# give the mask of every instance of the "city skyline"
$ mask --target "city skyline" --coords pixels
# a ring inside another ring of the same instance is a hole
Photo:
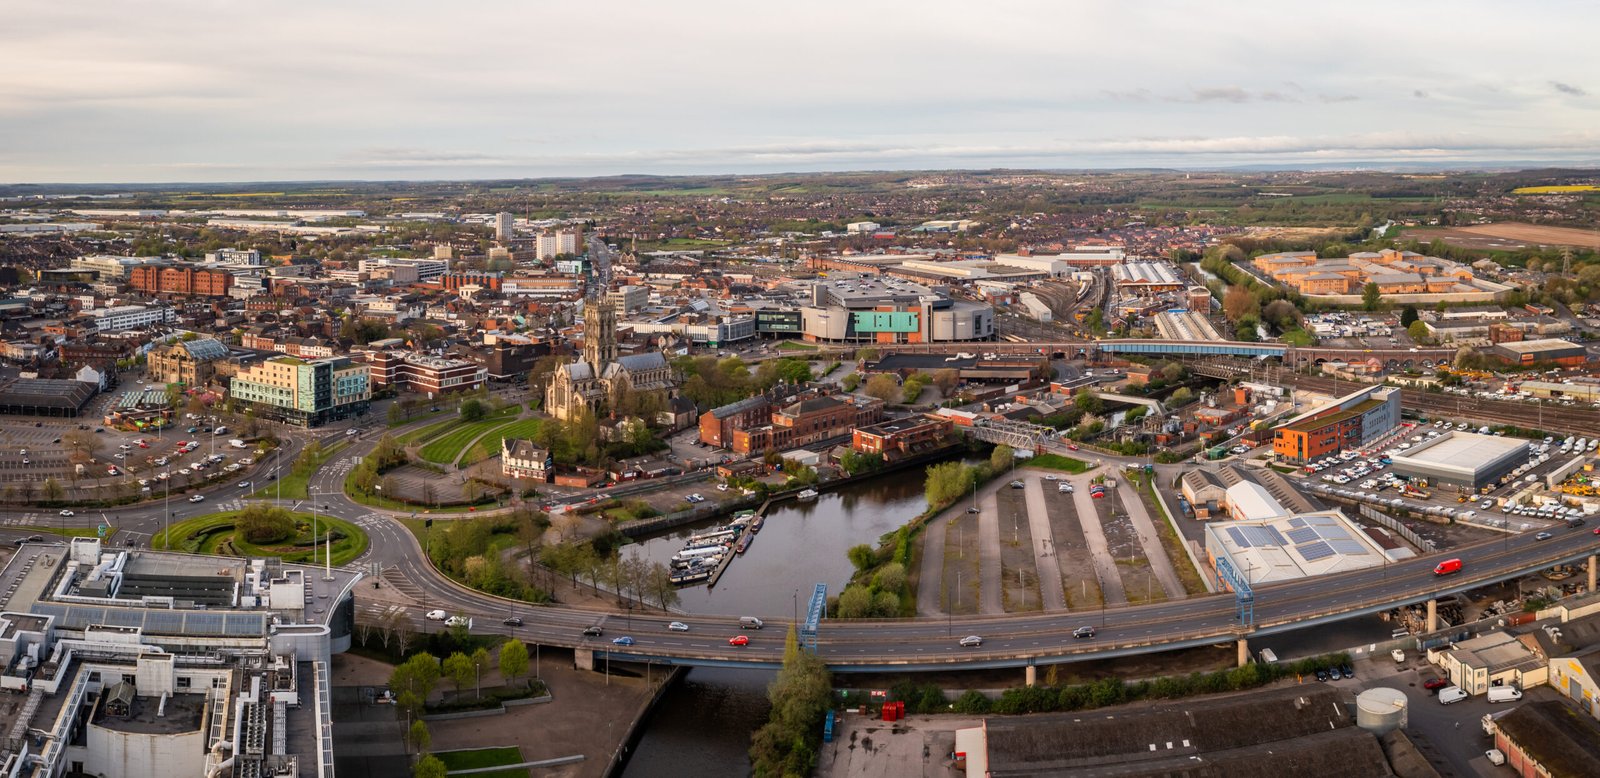
[[[1543,4],[1536,13],[1487,3],[1316,6],[1285,15],[1274,5],[1246,2],[1215,11],[1173,2],[1116,8],[1092,3],[1017,3],[980,11],[952,3],[897,9],[836,3],[808,6],[805,14],[706,2],[640,7],[617,4],[541,7],[489,2],[449,16],[418,3],[279,4],[263,7],[88,2],[13,14],[0,39],[0,182],[114,182],[484,178],[648,174],[774,173],[868,169],[1183,167],[1378,165],[1402,167],[1597,163],[1600,58],[1584,40],[1600,11],[1573,3]]]

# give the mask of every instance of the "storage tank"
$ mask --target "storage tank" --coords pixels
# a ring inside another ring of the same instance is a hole
[[[1407,699],[1403,692],[1390,688],[1379,687],[1367,690],[1359,695],[1356,702],[1358,726],[1377,735],[1383,735],[1395,729],[1408,726]]]

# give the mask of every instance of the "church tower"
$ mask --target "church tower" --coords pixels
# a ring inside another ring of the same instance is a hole
[[[584,361],[590,365],[596,378],[601,376],[606,366],[615,361],[618,353],[616,338],[616,319],[615,310],[610,300],[602,298],[586,305],[584,335]]]

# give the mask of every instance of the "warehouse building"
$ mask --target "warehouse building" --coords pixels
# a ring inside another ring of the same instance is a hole
[[[69,379],[13,379],[8,382],[0,382],[0,414],[33,415],[56,417],[76,417],[97,393],[96,385],[81,381]]]
[[[1210,522],[1204,527],[1207,561],[1214,571],[1224,559],[1253,585],[1280,582],[1368,568],[1385,564],[1389,560],[1413,556],[1409,549],[1399,548],[1389,552],[1336,509],[1311,513],[1242,521]]]
[[[1393,472],[1415,478],[1426,478],[1430,483],[1464,487],[1475,491],[1493,482],[1528,459],[1528,442],[1524,440],[1463,432],[1450,432],[1418,444],[1410,449],[1392,456]]]
[[[1288,419],[1274,429],[1273,450],[1279,459],[1296,463],[1310,461],[1343,450],[1358,449],[1383,436],[1399,424],[1401,416],[1401,389],[1373,385]]]
[[[1576,366],[1584,364],[1588,359],[1587,351],[1582,345],[1555,338],[1496,343],[1489,352],[1506,363],[1517,365],[1527,365],[1551,363],[1566,366]]]

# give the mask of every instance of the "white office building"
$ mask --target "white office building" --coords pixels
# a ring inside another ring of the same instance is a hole
[[[206,261],[220,264],[255,267],[266,265],[259,250],[253,249],[236,249],[226,248],[206,253]]]
[[[85,311],[93,320],[98,332],[111,332],[142,328],[157,324],[175,322],[177,318],[173,308],[151,306],[127,305]]]
[[[507,212],[501,212],[496,214],[494,221],[495,231],[495,237],[497,241],[507,241],[514,235],[514,218],[512,214]]]

